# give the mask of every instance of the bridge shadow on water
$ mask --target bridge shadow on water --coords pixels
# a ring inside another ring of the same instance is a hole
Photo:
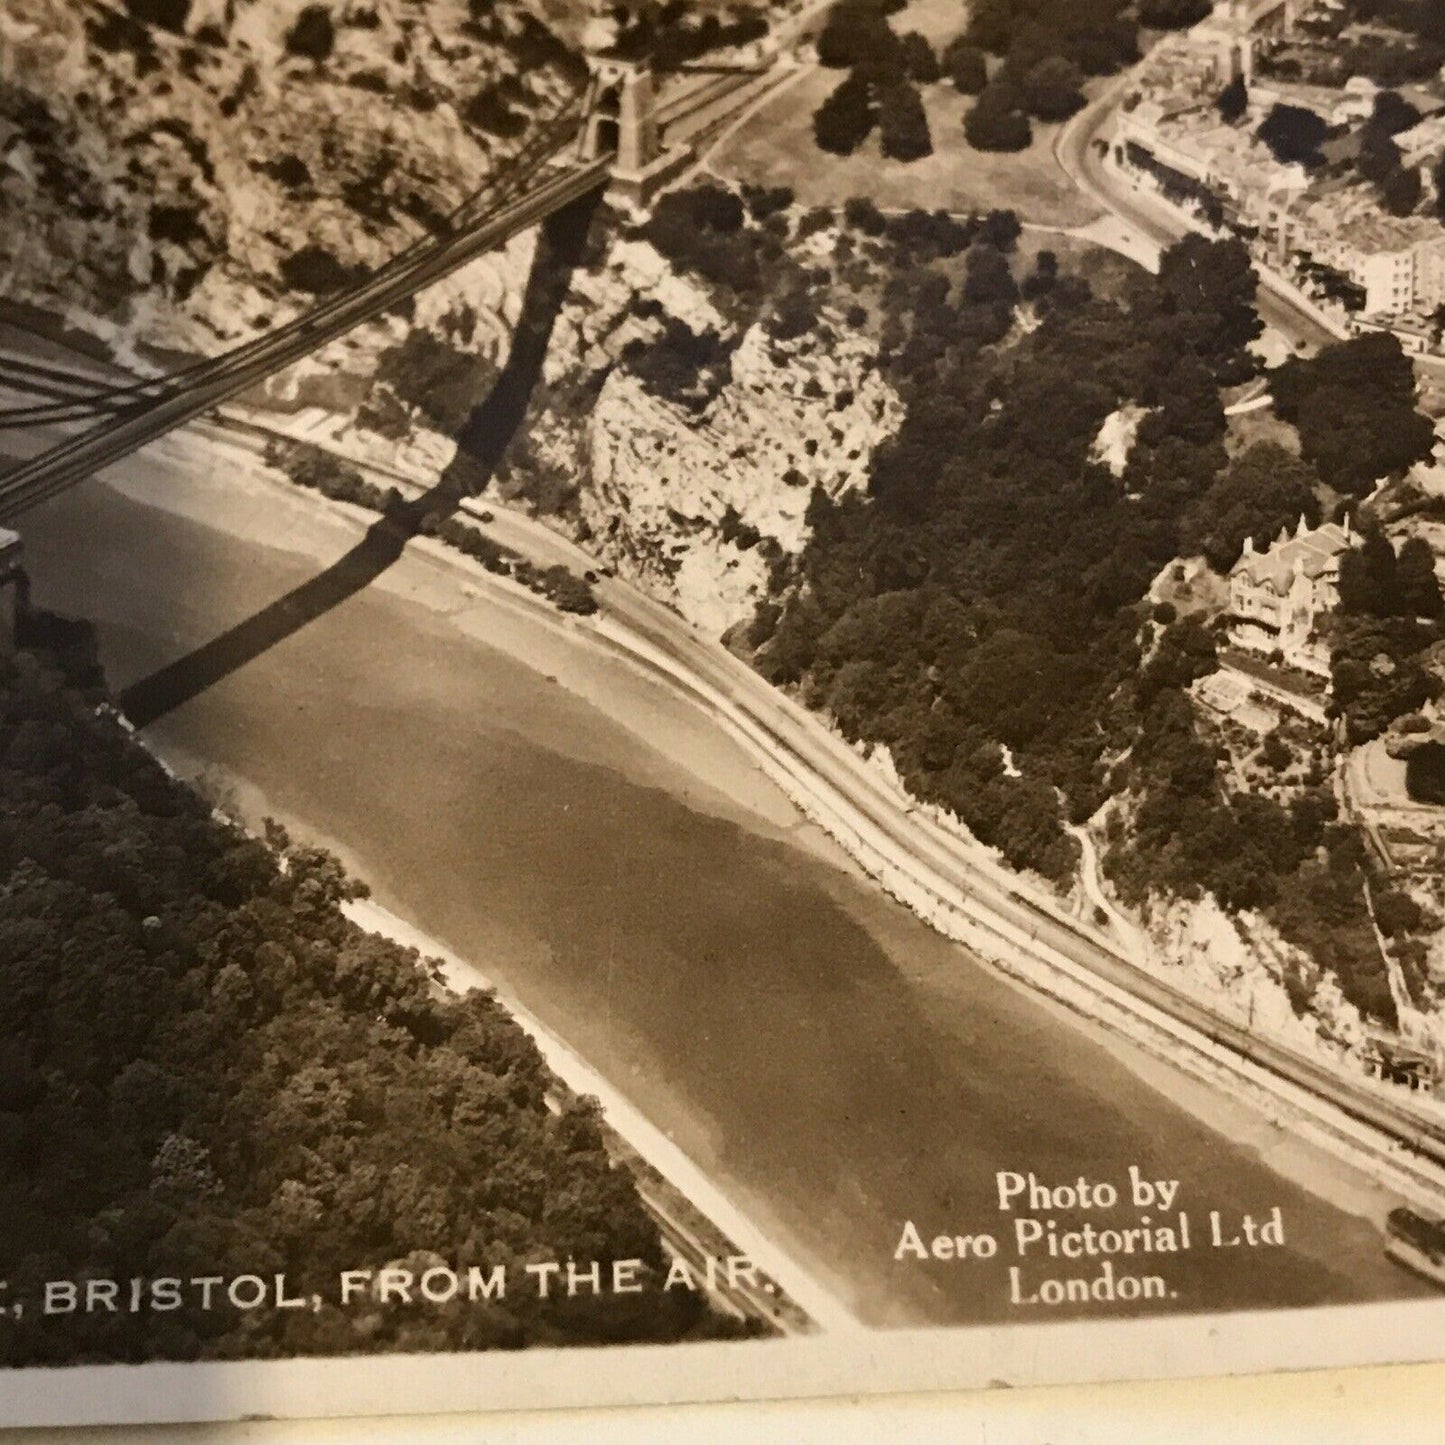
[[[370,527],[362,540],[326,569],[234,627],[126,689],[118,700],[133,726],[141,729],[169,714],[371,585],[396,562],[427,516],[449,516],[466,497],[479,493],[491,478],[521,426],[542,370],[557,318],[586,247],[589,231],[600,197],[600,191],[558,212],[543,225],[508,357],[490,393],[473,411],[459,436],[457,453],[432,489],[393,508]]]

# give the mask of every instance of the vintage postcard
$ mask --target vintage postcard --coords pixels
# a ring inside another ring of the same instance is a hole
[[[112,1422],[759,1397],[1178,1375],[1445,1358],[1445,5],[1419,0],[0,0],[0,1423]]]

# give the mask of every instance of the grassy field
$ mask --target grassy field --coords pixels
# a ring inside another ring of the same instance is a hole
[[[805,204],[836,205],[855,195],[868,195],[881,207],[940,207],[960,211],[1012,208],[1025,220],[1060,226],[1083,225],[1099,214],[1097,208],[1077,193],[1053,156],[1052,144],[1057,128],[1035,124],[1032,148],[1014,156],[973,151],[963,136],[962,118],[970,102],[945,81],[923,89],[936,152],[923,160],[905,164],[882,158],[876,133],[853,157],[830,156],[817,148],[812,135],[812,113],[842,78],[838,71],[820,70],[784,92],[720,148],[709,164],[720,176],[762,184],[791,185]],[[918,0],[892,19],[896,31],[920,30],[939,49],[962,30],[967,11],[962,0]]]

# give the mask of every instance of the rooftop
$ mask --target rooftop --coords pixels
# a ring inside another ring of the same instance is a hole
[[[1405,165],[1417,165],[1423,160],[1432,158],[1445,152],[1445,113],[1428,116],[1410,129],[1397,134],[1394,138],[1401,151]]]
[[[1264,552],[1254,552],[1252,539],[1246,539],[1244,552],[1231,571],[1231,577],[1245,577],[1254,586],[1268,586],[1281,596],[1288,591],[1296,574],[1301,573],[1313,580],[1332,570],[1340,554],[1353,546],[1355,540],[1347,523],[1343,526],[1332,523],[1310,530],[1302,516],[1293,537],[1283,527],[1273,544]]]
[[[1382,210],[1372,187],[1364,182],[1335,180],[1314,185],[1299,212],[1315,229],[1333,236],[1367,255],[1405,252],[1423,243],[1445,240],[1445,230],[1437,219],[1422,215],[1398,217]]]

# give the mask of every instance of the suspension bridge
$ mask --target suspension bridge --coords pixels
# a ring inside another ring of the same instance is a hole
[[[771,67],[718,67],[699,72],[690,88],[659,103],[653,71],[647,63],[595,58],[588,85],[530,135],[525,144],[429,234],[299,315],[213,358],[200,359],[160,376],[89,386],[55,369],[31,368],[23,388],[41,401],[0,412],[0,429],[17,430],[90,422],[96,423],[0,474],[0,524],[11,525],[23,514],[389,310],[479,256],[603,188],[641,204],[692,160],[690,148],[672,138],[698,115],[714,123],[719,110],[735,109],[771,80]]]

